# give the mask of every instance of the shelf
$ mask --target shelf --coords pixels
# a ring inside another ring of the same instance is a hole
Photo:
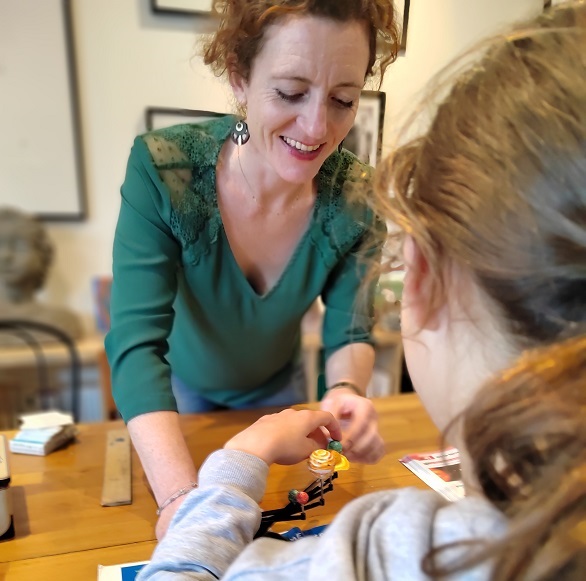
[[[0,369],[27,367],[36,365],[35,353],[29,347],[13,346],[4,346],[0,348]],[[104,350],[104,337],[101,335],[90,335],[75,342],[82,365],[96,365],[98,360],[99,353]],[[42,344],[43,353],[47,364],[52,366],[69,365],[70,361],[68,349],[63,345],[47,341]]]

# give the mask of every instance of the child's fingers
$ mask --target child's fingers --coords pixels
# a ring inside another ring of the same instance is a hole
[[[309,425],[314,427],[310,432],[314,432],[320,428],[325,428],[333,440],[340,440],[342,437],[342,432],[338,421],[333,414],[327,411],[319,410],[311,412],[312,416]]]

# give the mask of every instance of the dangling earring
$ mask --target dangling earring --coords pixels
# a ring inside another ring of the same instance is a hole
[[[344,140],[342,140],[338,146],[337,151],[338,149],[338,153],[341,153],[343,148]]]
[[[231,135],[231,138],[234,143],[238,145],[242,145],[246,144],[250,137],[249,129],[247,123],[243,120],[239,120],[235,125]]]

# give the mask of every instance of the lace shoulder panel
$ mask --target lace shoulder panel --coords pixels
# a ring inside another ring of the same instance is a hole
[[[317,225],[321,231],[314,233],[314,241],[320,248],[327,262],[335,261],[356,244],[363,234],[376,226],[372,213],[368,207],[367,200],[371,194],[373,169],[361,162],[350,152],[343,151],[331,155],[324,163],[318,176],[319,208]]]
[[[215,242],[221,222],[217,206],[216,189],[216,164],[222,146],[233,124],[233,120],[229,115],[200,124],[183,124],[150,132],[142,136],[152,158],[155,169],[169,193],[171,204],[171,229],[183,248],[188,251],[188,258],[191,263],[197,262],[199,253],[192,248],[204,231],[208,233],[210,243]]]

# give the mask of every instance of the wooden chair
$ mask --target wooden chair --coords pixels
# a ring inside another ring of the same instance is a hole
[[[25,373],[17,368],[11,377],[4,373],[2,384],[2,401],[3,429],[16,427],[17,419],[20,414],[58,407],[64,411],[71,411],[75,422],[80,420],[81,360],[74,340],[63,331],[51,325],[30,320],[10,319],[0,319],[0,332],[11,336],[30,349],[36,359],[36,368]],[[62,390],[63,382],[54,373],[47,363],[44,350],[47,345],[47,336],[54,343],[62,344],[69,355],[69,362],[67,367],[69,383],[69,390]],[[6,426],[10,422],[13,426]]]
[[[120,417],[112,395],[111,372],[109,364],[105,350],[101,350],[98,354],[97,360],[100,379],[102,398],[103,420],[114,420]]]

